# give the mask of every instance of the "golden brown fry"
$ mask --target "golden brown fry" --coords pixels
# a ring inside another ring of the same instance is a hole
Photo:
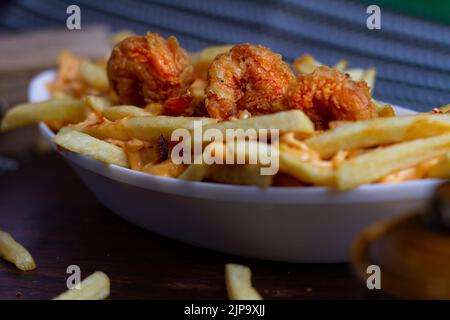
[[[98,96],[86,96],[85,101],[86,105],[93,111],[102,114],[107,108],[111,107],[111,101],[106,98]]]
[[[376,69],[372,68],[369,68],[364,71],[363,75],[361,80],[366,82],[367,83],[369,87],[371,92],[372,92],[375,85],[376,75]]]
[[[288,174],[296,178],[300,181],[315,185],[334,186],[335,182],[335,172],[333,169],[321,167],[317,166],[310,162],[306,161],[302,161],[293,155],[282,151],[280,153],[280,172]]]
[[[374,182],[395,171],[417,165],[425,161],[446,153],[450,150],[450,134],[445,134],[434,137],[401,143],[386,147],[373,150],[361,155],[342,162],[336,173],[336,177],[337,187],[342,190],[350,189],[366,183]]]
[[[222,45],[218,46],[208,47],[197,53],[191,54],[191,63],[193,64],[196,76],[197,77],[202,79],[206,79],[206,75],[209,68],[212,63],[217,55],[227,52],[234,46],[232,45]]]
[[[108,276],[104,273],[100,271],[97,271],[83,280],[80,284],[81,288],[79,289],[70,289],[54,298],[52,300],[104,300],[109,296],[110,292],[110,280]]]
[[[294,62],[293,66],[294,70],[300,74],[308,74],[313,72],[319,67],[323,64],[319,62],[314,59],[311,55],[305,54],[305,55],[298,57]]]
[[[225,278],[226,286],[228,294],[230,300],[262,300],[262,297],[260,295],[252,285],[251,280],[251,271],[248,267],[240,265],[234,264],[225,264]]]
[[[348,63],[348,61],[346,60],[341,60],[333,66],[333,68],[339,71],[344,73],[347,67]]]
[[[440,107],[439,106],[439,110],[444,113],[448,113],[450,110],[450,104],[446,104],[448,105],[444,105]]]
[[[450,115],[442,114],[419,114],[419,115],[385,118],[381,118],[350,123],[322,133],[305,140],[305,142],[309,147],[318,152],[325,158],[330,156],[340,150],[345,150],[369,147],[391,143],[429,137],[450,132]]]
[[[209,118],[181,117],[157,116],[147,116],[145,117],[132,117],[113,122],[106,122],[101,124],[89,126],[83,131],[94,137],[101,139],[108,139],[108,138],[125,141],[135,138],[147,141],[154,141],[161,136],[170,141],[172,132],[178,129],[194,130],[194,121],[200,121],[204,124],[214,123],[217,120]]]
[[[21,270],[26,271],[34,270],[36,267],[35,261],[29,252],[20,244],[14,240],[10,234],[0,230],[0,257],[16,265],[17,268]]]
[[[81,79],[86,83],[94,88],[99,90],[104,91],[108,90],[109,86],[109,82],[107,74],[105,69],[87,60],[83,60],[80,64],[79,69],[79,74]]]
[[[89,156],[103,162],[114,164],[119,166],[128,167],[126,155],[122,148],[104,141],[92,137],[87,134],[68,128],[63,128],[53,139],[54,143],[67,150]]]
[[[379,117],[395,117],[396,114],[394,108],[390,105],[385,105],[378,109],[377,107],[377,112]]]
[[[130,106],[124,105],[122,106],[115,106],[108,108],[103,111],[104,117],[111,121],[114,121],[122,119],[128,117],[132,117],[151,116],[151,114],[143,109],[135,106]]]
[[[445,179],[450,179],[450,153],[447,153],[441,157],[436,165],[431,168],[428,175],[430,178]]]
[[[9,110],[4,117],[1,124],[1,130],[4,131],[12,130],[19,127],[29,125],[36,124],[42,121],[58,121],[66,123],[75,123],[83,120],[86,114],[86,109],[85,105],[82,101],[70,99],[52,99],[43,102],[27,104],[21,104],[14,107]]]

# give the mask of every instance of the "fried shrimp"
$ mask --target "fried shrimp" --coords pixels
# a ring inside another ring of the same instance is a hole
[[[295,78],[293,73],[287,64],[282,61],[281,55],[274,53],[266,47],[247,44],[235,45],[231,50],[216,57],[209,69],[208,74],[206,92],[206,107],[211,117],[221,119],[239,118],[242,112],[254,115],[271,113],[284,110],[285,106],[281,102],[288,86]]]
[[[366,83],[362,81],[358,82],[352,81],[347,75],[328,67],[320,67],[310,74],[301,75],[290,85],[285,98],[285,103],[289,109],[301,109],[314,122],[316,129],[325,129],[329,127],[329,122],[336,120],[351,120],[349,121],[368,119],[377,117],[376,109],[371,99],[369,88]]]
[[[127,38],[115,46],[109,59],[107,67],[108,78],[113,89],[119,97],[121,103],[140,106],[142,107],[151,103],[164,103],[166,100],[183,95],[193,80],[193,67],[189,65],[189,57],[186,51],[180,47],[175,37],[170,37],[166,40],[155,33],[149,33],[145,36],[134,36]]]

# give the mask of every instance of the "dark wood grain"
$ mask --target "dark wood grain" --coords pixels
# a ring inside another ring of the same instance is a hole
[[[37,270],[26,273],[16,270],[14,266],[0,260],[0,299],[48,299],[65,290],[66,272],[67,265],[76,264],[81,267],[83,277],[98,269],[106,272],[112,280],[111,299],[226,299],[224,280],[224,264],[230,262],[241,263],[251,267],[255,286],[266,299],[320,299],[337,298],[346,299],[367,297],[367,290],[363,289],[346,264],[330,265],[308,265],[271,262],[231,256],[197,248],[164,238],[127,223],[99,204],[68,166],[54,153],[36,159],[17,171],[0,177],[0,228],[12,233],[16,239],[29,249],[38,264]]]

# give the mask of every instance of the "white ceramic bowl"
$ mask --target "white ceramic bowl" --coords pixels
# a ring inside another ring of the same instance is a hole
[[[348,260],[348,253],[351,242],[362,229],[381,220],[423,207],[438,182],[437,180],[420,180],[390,185],[382,184],[366,185],[347,192],[340,192],[323,187],[295,188],[274,187],[266,189],[248,186],[238,186],[199,182],[191,182],[154,176],[113,165],[108,165],[80,154],[59,151],[69,162],[77,173],[102,204],[128,221],[161,235],[197,246],[238,255],[280,261],[318,263],[343,262]],[[54,71],[47,71],[35,77],[29,86],[29,100],[35,102],[48,98],[45,83],[54,78]],[[49,142],[54,135],[44,123],[39,128]],[[415,113],[402,108],[397,108],[399,113]]]

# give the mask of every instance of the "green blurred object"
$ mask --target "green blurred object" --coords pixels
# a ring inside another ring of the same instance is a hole
[[[384,7],[387,8],[412,15],[442,23],[450,24],[450,0],[378,0],[370,1],[364,0],[365,3],[370,4],[374,4],[379,5],[382,11]]]

